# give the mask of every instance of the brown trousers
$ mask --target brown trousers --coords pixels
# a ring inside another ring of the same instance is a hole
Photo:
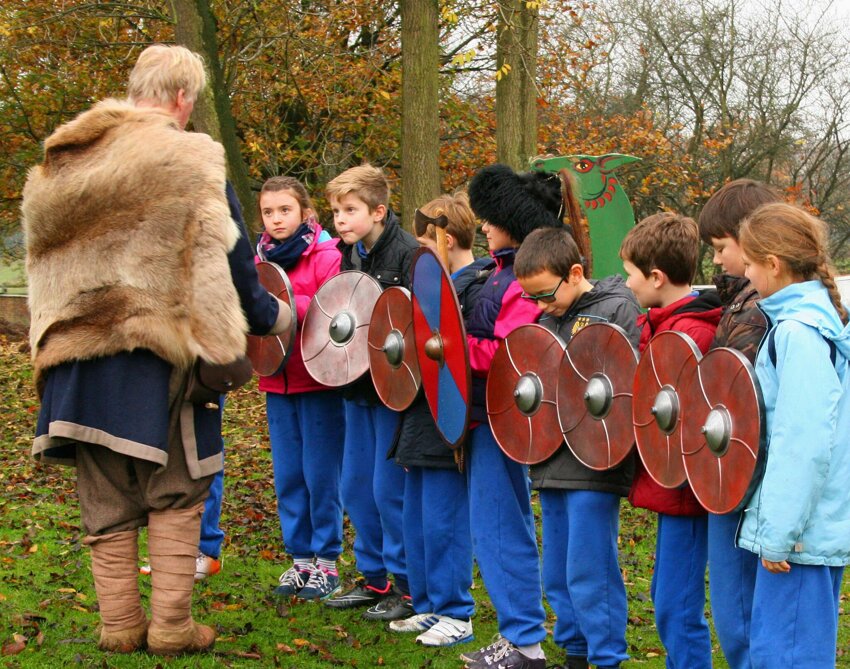
[[[187,509],[202,503],[207,497],[214,475],[193,480],[188,472],[181,430],[180,415],[187,378],[176,373],[172,375],[169,409],[168,463],[164,466],[115,452],[103,446],[80,442],[76,443],[77,491],[80,503],[82,524],[86,534],[93,536],[136,529],[148,525],[148,512],[172,509]]]

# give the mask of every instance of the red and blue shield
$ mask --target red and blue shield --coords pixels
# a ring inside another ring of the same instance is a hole
[[[412,275],[412,297],[414,334],[423,388],[438,429],[447,443],[454,448],[461,445],[466,434],[469,420],[471,385],[468,346],[461,309],[451,280],[442,262],[429,248],[421,248],[414,257]]]

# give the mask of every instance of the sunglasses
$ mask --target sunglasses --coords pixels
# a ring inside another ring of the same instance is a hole
[[[530,295],[526,293],[521,293],[521,298],[534,302],[538,301],[546,303],[553,303],[557,292],[562,284],[567,279],[564,275],[553,290],[548,292],[534,295]]]

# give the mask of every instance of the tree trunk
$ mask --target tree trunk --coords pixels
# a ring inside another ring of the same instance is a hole
[[[208,0],[172,0],[176,42],[202,55],[206,63],[209,77],[208,85],[196,101],[192,119],[194,128],[211,136],[223,144],[226,154],[229,176],[243,207],[243,214],[249,230],[255,229],[257,217],[254,194],[251,189],[245,162],[242,155],[228,96],[224,83],[221,65],[218,54],[215,19]]]
[[[402,222],[407,229],[412,229],[414,210],[440,194],[439,139],[439,49],[438,0],[401,0],[402,84],[402,134],[401,138],[402,210]]]
[[[529,159],[537,153],[536,76],[538,13],[537,7],[530,7],[526,0],[499,0],[498,7],[496,110],[496,131],[497,159],[517,170],[527,170]]]

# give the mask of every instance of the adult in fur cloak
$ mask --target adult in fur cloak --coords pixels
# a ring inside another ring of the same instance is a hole
[[[46,140],[44,162],[31,170],[24,192],[23,211],[31,318],[30,338],[36,383],[42,402],[33,450],[35,457],[76,465],[82,523],[92,550],[92,568],[102,621],[100,648],[127,653],[146,645],[153,653],[168,654],[208,649],[216,639],[212,629],[191,620],[191,599],[202,509],[213,476],[223,465],[220,443],[220,413],[185,401],[189,372],[196,359],[219,364],[230,363],[245,353],[247,324],[239,299],[252,291],[234,287],[232,251],[240,236],[225,195],[226,172],[223,148],[206,135],[183,131],[206,78],[201,59],[185,48],[156,45],[143,51],[130,77],[127,101],[105,100],[58,129]],[[138,528],[146,525],[152,569],[151,623],[141,606],[138,585]],[[272,299],[266,331],[282,331],[292,317],[288,308]]]

